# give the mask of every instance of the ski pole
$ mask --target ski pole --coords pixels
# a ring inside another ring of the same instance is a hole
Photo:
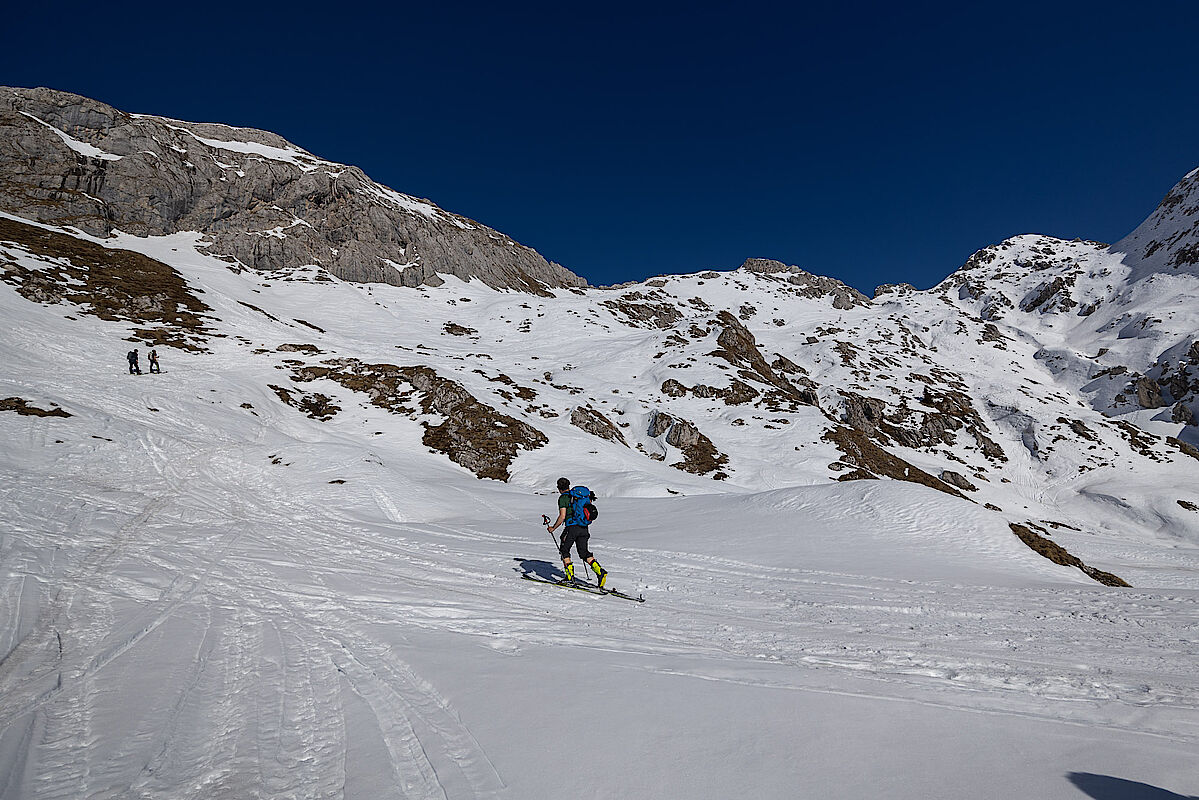
[[[550,524],[550,518],[546,515],[542,514],[543,526],[547,529],[547,534],[551,536],[551,540],[554,542],[555,550],[559,549],[560,545],[552,533],[548,531],[548,527]]]

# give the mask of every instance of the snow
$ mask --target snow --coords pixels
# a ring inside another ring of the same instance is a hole
[[[237,153],[260,156],[269,160],[278,161],[292,164],[308,171],[315,169],[320,164],[314,164],[315,159],[305,152],[295,148],[281,148],[255,142],[219,140],[204,137],[191,133],[196,140],[211,147]]]
[[[119,160],[123,156],[108,153],[88,143],[75,139],[65,132],[33,115],[22,111],[21,114],[43,125],[52,131],[73,151],[86,157],[112,161]]]
[[[1005,437],[1011,463],[990,472],[974,503],[907,482],[828,480],[835,451],[817,435],[828,419],[817,409],[773,413],[687,396],[667,409],[700,424],[732,459],[728,482],[687,474],[571,427],[568,408],[585,402],[617,421],[634,446],[667,378],[725,384],[731,374],[712,365],[715,332],[655,359],[665,333],[620,325],[599,291],[539,299],[449,277],[436,289],[278,281],[205,255],[198,233],[143,239],[121,233],[103,245],[134,249],[173,264],[211,307],[221,333],[203,354],[160,348],[164,375],[123,375],[130,325],[77,315],[74,307],[35,305],[0,283],[0,394],[67,409],[70,419],[0,415],[0,715],[0,797],[701,798],[1081,798],[1138,785],[1195,795],[1199,736],[1199,523],[1174,503],[1196,471],[1184,461],[1077,472],[1088,451],[1060,446],[1040,459]],[[696,323],[748,301],[761,309],[749,322],[763,352],[795,358],[824,390],[857,382],[875,396],[936,364],[953,364],[973,392],[1027,417],[1038,432],[1067,410],[1119,444],[1060,374],[1031,357],[1055,335],[1049,326],[997,349],[957,331],[958,313],[930,292],[910,299],[898,324],[877,308],[832,309],[828,302],[781,294],[773,281],[729,274],[716,279],[672,278],[666,290]],[[484,400],[548,433],[550,445],[519,456],[510,483],[482,481],[423,446],[418,422],[378,408],[328,380],[302,386],[331,395],[344,411],[322,423],[281,404],[268,384],[288,385],[279,344],[293,342],[372,363],[428,364]],[[592,547],[616,587],[645,595],[644,605],[519,581],[521,569],[549,576],[561,569],[539,516],[555,509],[554,479],[564,474],[601,494]],[[1053,538],[1137,587],[1113,590],[1032,553],[1006,527],[1019,518],[1073,522]],[[857,375],[837,354],[834,340],[879,338],[900,323],[936,350],[874,348],[893,361],[888,380]],[[530,403],[504,404],[500,373],[537,392]],[[475,329],[473,336],[442,335],[449,321]],[[532,403],[567,413],[551,419],[526,408]],[[822,325],[846,329],[802,345]],[[685,303],[700,296],[712,313]]]
[[[408,267],[417,266],[419,262],[409,262],[401,264],[393,260],[381,257],[379,260],[399,273],[404,272]]]
[[[474,228],[455,215],[448,214],[429,202],[423,201],[401,193],[379,184],[367,181],[363,186],[364,191],[371,195],[381,202],[403,210],[422,215],[430,219],[446,221],[462,229],[469,230]]]

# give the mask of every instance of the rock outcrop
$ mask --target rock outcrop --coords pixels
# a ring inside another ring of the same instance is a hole
[[[617,426],[610,421],[607,417],[592,408],[579,406],[573,409],[570,420],[571,424],[593,435],[628,447],[627,441]]]
[[[870,305],[872,301],[865,295],[840,281],[830,277],[815,275],[798,267],[770,259],[750,258],[741,265],[740,269],[756,274],[778,278],[795,287],[798,294],[810,298],[830,297],[834,308],[849,309],[859,305]]]
[[[1199,276],[1199,169],[1195,169],[1182,179],[1165,197],[1154,212],[1132,233],[1112,246],[1112,252],[1124,256],[1133,266],[1132,280],[1139,280],[1158,273],[1172,274],[1185,273]]]
[[[793,408],[799,405],[819,406],[816,385],[802,374],[793,381],[780,372],[794,372],[799,368],[787,359],[776,360],[780,371],[769,363],[760,350],[755,337],[739,320],[727,311],[720,311],[715,320],[723,327],[716,341],[720,348],[709,355],[719,357],[740,368],[739,375],[747,380],[763,384],[768,387],[764,400],[771,409]],[[749,393],[733,388],[740,397]]]
[[[953,444],[956,431],[963,430],[971,436],[978,450],[989,459],[998,462],[1007,461],[1006,453],[988,434],[989,428],[973,406],[968,395],[954,390],[935,390],[926,385],[920,402],[930,410],[913,409],[904,404],[890,412],[882,399],[862,396],[854,392],[842,391],[844,414],[844,421],[852,428],[859,431],[885,445],[896,444],[915,449],[932,449],[940,444]]]
[[[293,371],[293,379],[300,382],[328,379],[354,391],[365,393],[372,403],[393,413],[410,415],[413,419],[430,416],[442,418],[437,425],[421,418],[425,432],[421,442],[431,449],[444,454],[479,477],[507,481],[510,477],[510,467],[520,450],[534,450],[548,443],[546,436],[536,429],[479,401],[459,383],[439,375],[431,368],[424,366],[398,366],[390,364],[368,364],[352,358],[328,359],[319,366],[300,367]],[[419,405],[419,415],[413,404]]]
[[[0,209],[21,217],[56,225],[69,225],[99,237],[117,230],[145,237],[193,230],[204,235],[211,252],[235,258],[245,266],[274,272],[314,264],[345,280],[410,286],[438,285],[443,275],[478,279],[494,287],[544,294],[547,288],[587,285],[583,279],[497,231],[371,181],[359,168],[325,161],[268,132],[125,113],[102,103],[62,91],[0,87]]]
[[[709,438],[699,431],[693,423],[662,412],[655,412],[649,421],[648,434],[652,439],[665,435],[665,442],[683,452],[684,460],[671,465],[680,470],[701,475],[713,473],[712,477],[717,480],[727,479],[727,474],[720,469],[728,463],[728,456],[720,452]]]

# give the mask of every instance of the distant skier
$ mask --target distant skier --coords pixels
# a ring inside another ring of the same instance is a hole
[[[588,526],[594,517],[594,506],[589,502],[595,496],[583,487],[578,487],[572,492],[569,480],[564,477],[557,480],[557,488],[560,493],[558,504],[559,512],[556,520],[546,528],[552,536],[556,528],[564,525],[563,531],[559,539],[559,550],[568,582],[575,582],[574,566],[570,555],[571,547],[576,546],[579,557],[589,564],[596,575],[600,588],[604,586],[608,572],[596,561],[588,548],[589,530]],[[584,507],[591,506],[590,514]]]
[[[137,349],[133,349],[127,353],[127,357],[130,374],[142,374],[139,363],[139,354]]]
[[[161,370],[156,350],[152,349],[148,354],[149,368],[149,373],[161,373]]]

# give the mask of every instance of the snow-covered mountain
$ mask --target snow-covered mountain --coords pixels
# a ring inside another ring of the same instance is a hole
[[[870,299],[837,281],[761,258],[732,271],[669,275],[615,288],[591,288],[499,234],[304,153],[271,134],[126,115],[87,100],[45,90],[0,90],[0,360],[0,514],[0,797],[734,797],[1076,797],[1145,784],[1193,792],[1199,685],[1193,667],[1199,603],[1199,279],[1194,268],[1199,182],[1191,172],[1136,232],[1112,247],[1027,234],[982,250],[932,290],[884,286]],[[602,510],[591,545],[619,588],[647,597],[644,605],[536,586],[516,577],[559,573],[540,515],[554,511],[559,474],[595,489]],[[164,374],[128,375],[125,351],[156,347]],[[424,264],[391,273],[377,259],[400,262],[402,241]]]

